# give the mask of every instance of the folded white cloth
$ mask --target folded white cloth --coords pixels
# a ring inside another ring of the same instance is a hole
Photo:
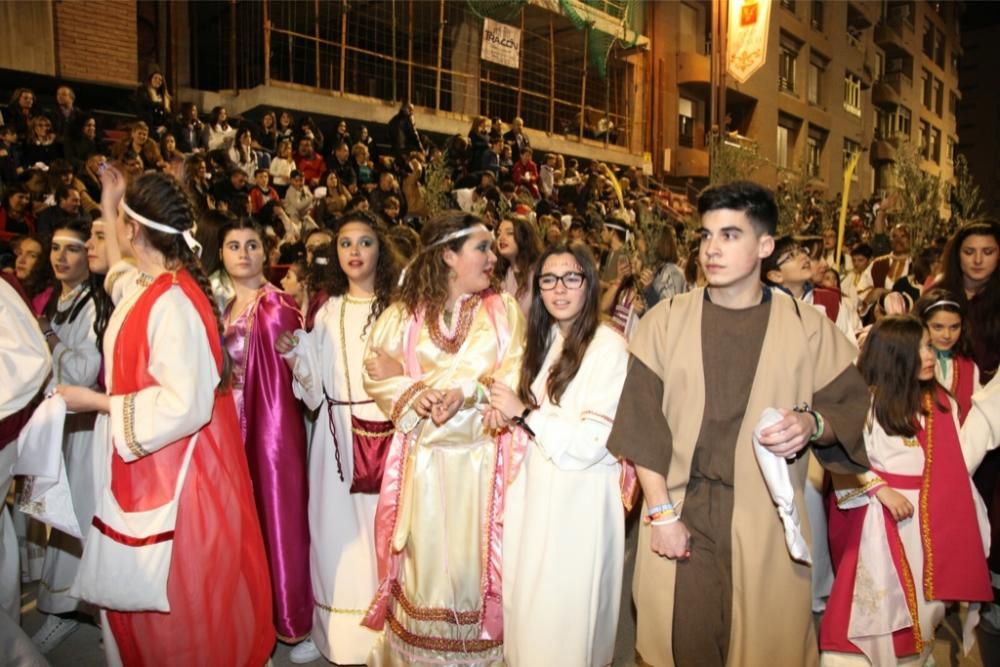
[[[17,440],[18,458],[13,470],[15,475],[22,475],[26,478],[22,491],[17,500],[18,509],[65,533],[82,539],[82,533],[75,513],[63,455],[63,432],[67,409],[63,398],[56,393],[41,403],[21,432]]]
[[[773,501],[776,507],[784,528],[786,545],[793,560],[812,565],[810,550],[801,532],[801,521],[796,508],[794,496],[795,492],[790,479],[787,460],[775,454],[760,444],[759,440],[761,431],[783,419],[782,414],[774,408],[767,408],[763,412],[753,432],[753,445],[754,453]]]

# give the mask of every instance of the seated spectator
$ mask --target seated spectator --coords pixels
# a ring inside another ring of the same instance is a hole
[[[177,141],[177,147],[183,154],[189,154],[203,150],[205,146],[202,141],[205,128],[198,116],[198,106],[191,102],[183,102],[179,114],[175,120],[172,132]]]
[[[40,163],[47,165],[55,159],[63,156],[63,147],[58,137],[52,130],[52,122],[47,116],[37,115],[31,118],[28,138],[24,141],[22,157],[28,168]]]
[[[342,144],[346,144],[349,148],[354,143],[348,130],[347,123],[345,119],[340,119],[337,123],[336,127],[330,142],[333,146],[338,147]]]
[[[227,110],[222,106],[217,106],[212,109],[208,122],[204,127],[202,135],[201,144],[209,151],[220,149],[228,150],[232,145],[236,132],[236,128],[230,125]]]
[[[501,148],[499,168],[499,181],[504,182],[512,179],[512,175],[514,163],[512,148],[509,144],[504,143]]]
[[[77,166],[81,165],[89,155],[100,151],[97,142],[97,118],[90,114],[78,114],[74,126],[68,129],[64,139],[64,157],[71,161]]]
[[[18,182],[8,186],[3,194],[2,205],[0,209],[0,243],[9,243],[14,236],[28,235],[35,234],[35,220],[32,211],[30,194],[27,188]]]
[[[0,184],[9,184],[17,182],[19,176],[24,170],[22,159],[22,152],[17,140],[17,133],[14,127],[10,125],[0,126]]]
[[[294,158],[295,162],[296,168],[301,173],[305,180],[306,184],[312,188],[319,186],[321,178],[327,169],[325,161],[322,156],[317,153],[312,139],[308,137],[303,137],[299,142],[298,151]]]
[[[172,110],[172,99],[167,89],[164,77],[158,68],[154,67],[143,85],[138,88],[136,95],[137,116],[149,126],[157,139],[162,138],[167,132]]]
[[[257,155],[252,146],[253,142],[253,137],[249,127],[243,126],[236,132],[234,144],[230,148],[228,152],[229,158],[233,165],[244,171],[248,178],[255,174],[259,166]]]
[[[384,199],[382,211],[379,213],[388,226],[394,226],[401,223],[401,219],[400,215],[401,209],[400,200],[394,196],[389,196]]]
[[[358,190],[365,193],[371,192],[377,186],[374,166],[370,158],[371,154],[367,145],[361,142],[357,142],[353,147],[351,153],[352,166],[357,176],[357,182]]]
[[[291,173],[289,185],[282,203],[285,211],[291,221],[299,228],[310,228],[316,226],[311,214],[314,202],[314,197],[305,181],[304,175],[300,171],[296,170]]]
[[[528,189],[534,199],[539,199],[539,193],[538,184],[539,178],[539,174],[537,166],[532,159],[532,149],[526,146],[521,152],[519,161],[514,165],[513,174],[513,181],[515,185],[524,187]]]
[[[27,235],[14,238],[11,243],[16,260],[14,270],[15,274],[28,297],[33,300],[47,289],[51,283],[53,275],[51,263],[48,258],[47,240],[37,235]],[[38,300],[43,303],[42,299]]]
[[[557,159],[556,153],[548,153],[545,157],[545,161],[539,170],[539,189],[542,196],[546,199],[553,199],[555,192],[555,182]]]
[[[293,143],[295,136],[295,132],[294,119],[290,112],[286,111],[282,111],[278,116],[278,123],[276,131],[277,137],[277,141],[287,140]]]
[[[124,161],[131,158],[137,158],[142,164],[142,170],[162,169],[165,165],[157,143],[149,138],[149,129],[146,123],[142,121],[136,121],[130,128],[129,135],[125,137],[112,148],[112,158]]]
[[[281,139],[278,145],[276,157],[273,158],[269,166],[269,170],[272,183],[279,195],[283,197],[288,187],[290,175],[296,168],[292,152],[292,144],[290,140],[286,139]]]
[[[326,145],[323,134],[316,123],[311,117],[307,116],[299,121],[298,138],[309,138],[312,142],[314,150],[317,154],[323,155],[324,146]]]
[[[276,152],[278,143],[277,122],[274,111],[268,111],[262,116],[261,123],[261,129],[253,144],[254,148],[265,152],[270,156],[274,156]]]
[[[80,201],[81,209],[84,213],[84,218],[88,220],[96,212],[99,216],[100,208],[100,195],[93,199],[82,180],[76,176],[74,165],[64,159],[56,159],[50,166],[48,174],[50,183],[50,188],[54,196],[46,202],[50,205],[55,205],[57,201],[54,194],[60,185],[72,188],[80,194]]]
[[[267,169],[258,168],[255,172],[254,177],[254,186],[250,192],[250,210],[251,214],[256,215],[261,211],[265,204],[271,201],[276,202],[280,202],[279,196],[275,189],[271,187],[269,183],[270,175]]]
[[[512,152],[512,158],[514,162],[519,161],[523,149],[530,147],[530,140],[524,132],[524,124],[522,119],[518,117],[513,120],[510,130],[502,136],[506,144],[511,146]]]
[[[493,174],[497,181],[500,181],[500,153],[502,149],[503,142],[501,137],[490,137],[488,149],[481,155],[480,162],[477,166],[478,171],[487,171]]]
[[[385,200],[390,196],[393,196],[402,203],[403,197],[394,174],[390,171],[386,170],[379,174],[378,188],[372,191],[368,198],[371,210],[376,213],[382,213],[385,204]]]
[[[80,192],[71,186],[61,185],[56,189],[55,196],[56,204],[41,211],[37,218],[36,225],[36,233],[43,238],[48,238],[53,230],[70,221],[89,222],[90,218],[81,215],[81,201]]]
[[[82,167],[78,172],[77,179],[82,187],[81,193],[86,192],[85,202],[88,198],[97,204],[99,209],[99,205],[101,198],[102,187],[100,179],[100,173],[101,167],[106,161],[106,157],[97,151],[87,155]],[[90,209],[85,203],[85,208]]]
[[[60,85],[56,91],[56,98],[57,106],[50,114],[54,131],[64,144],[67,140],[71,132],[79,128],[84,113],[75,106],[75,92],[67,85]]]
[[[14,128],[20,141],[26,141],[31,133],[30,128],[31,121],[39,111],[35,107],[35,99],[34,92],[28,88],[18,88],[14,92],[4,113],[4,123]]]
[[[340,143],[334,150],[330,160],[327,163],[328,169],[337,173],[340,183],[350,190],[352,195],[357,191],[357,174],[354,169],[354,164],[351,159],[349,143]]]
[[[160,142],[160,149],[162,161],[160,168],[173,176],[179,181],[183,180],[183,173],[185,157],[183,153],[178,150],[176,138],[171,134],[165,133]]]
[[[233,200],[242,198],[245,202],[250,193],[247,176],[243,170],[235,166],[231,166],[228,171],[224,180],[218,181],[213,185],[213,194],[217,203],[224,202],[230,205]],[[249,203],[247,203],[247,208],[249,213]],[[229,211],[233,211],[231,205]]]
[[[334,220],[343,214],[353,197],[353,193],[342,183],[337,171],[330,170],[326,175],[324,182],[322,206],[322,222],[324,226],[331,227]]]
[[[359,136],[357,143],[363,144],[367,148],[368,154],[368,159],[373,161],[377,160],[379,153],[377,145],[373,138],[370,136],[369,129],[363,124],[359,129]]]
[[[205,158],[198,154],[192,154],[187,159],[185,163],[184,178],[183,182],[186,191],[191,198],[199,214],[215,209],[214,198],[211,193],[211,182]]]

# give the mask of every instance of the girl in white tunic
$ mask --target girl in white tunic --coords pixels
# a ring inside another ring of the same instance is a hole
[[[525,359],[517,390],[496,382],[491,389],[491,401],[506,417],[534,435],[521,472],[508,493],[504,532],[504,654],[511,667],[549,665],[600,666],[612,664],[618,616],[624,557],[624,524],[619,461],[605,449],[626,373],[628,356],[624,337],[599,321],[600,284],[593,261],[584,246],[554,246],[543,252],[535,280],[529,322]]]
[[[310,565],[315,603],[312,637],[292,649],[291,661],[300,665],[323,657],[337,664],[362,664],[379,634],[361,625],[362,618],[375,593],[377,581],[374,540],[374,522],[378,493],[351,493],[354,466],[351,415],[376,422],[387,419],[364,391],[362,373],[365,345],[375,319],[388,305],[398,273],[396,258],[386,242],[385,231],[373,216],[362,212],[348,215],[337,230],[335,243],[317,250],[311,277],[331,298],[318,310],[313,330],[284,333],[276,344],[293,369],[295,394],[313,410],[323,407],[312,437],[309,459],[309,487]]]
[[[53,231],[50,258],[57,283],[39,321],[52,352],[53,370],[47,390],[53,390],[58,383],[92,387],[98,385],[101,366],[100,341],[110,313],[110,301],[101,288],[98,277],[90,273],[85,245],[90,235],[90,224],[74,221],[58,224]],[[77,627],[77,620],[55,616],[81,610],[80,601],[68,594],[76,574],[83,546],[80,539],[53,530],[48,541],[38,595],[38,609],[49,616],[33,638],[43,652],[47,652]],[[67,414],[64,430],[63,449],[67,474],[76,515],[81,527],[89,526],[94,512],[95,494],[92,460],[94,413]]]

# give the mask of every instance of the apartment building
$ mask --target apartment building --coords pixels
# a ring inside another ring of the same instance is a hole
[[[842,190],[843,170],[853,152],[863,152],[849,189],[852,201],[889,186],[890,168],[903,138],[919,145],[923,169],[951,179],[951,162],[957,140],[955,112],[959,98],[957,65],[960,54],[957,15],[960,4],[907,1],[853,0],[842,2],[775,0],[771,3],[765,64],[743,84],[727,80],[725,131],[756,142],[764,162],[753,178],[774,186],[784,170],[804,170],[816,185],[831,195]],[[651,95],[651,117],[658,121],[651,131],[651,148],[668,180],[706,180],[708,173],[709,108],[711,89],[711,1],[687,0],[681,2],[649,3]]]

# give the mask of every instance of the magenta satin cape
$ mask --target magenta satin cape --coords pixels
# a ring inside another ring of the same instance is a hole
[[[248,325],[250,329],[246,346],[246,372],[243,391],[243,415],[245,419],[245,443],[256,505],[266,548],[273,594],[274,622],[279,636],[286,639],[297,639],[307,635],[311,629],[313,604],[309,563],[308,492],[305,429],[299,405],[293,393],[290,369],[275,349],[275,341],[281,333],[301,328],[301,316],[293,298],[267,284],[261,291]]]
[[[504,506],[507,486],[514,481],[524,457],[528,443],[528,435],[520,428],[502,431],[495,439],[495,466],[490,505],[484,528],[485,568],[482,578],[479,639],[503,640],[502,595],[502,541]],[[374,630],[382,630],[388,613],[391,585],[398,578],[402,554],[393,550],[391,545],[397,517],[400,510],[403,468],[415,441],[413,435],[418,429],[406,434],[397,431],[388,454],[375,520],[375,543],[378,568],[379,586],[362,624]],[[502,360],[511,341],[510,331],[503,301],[496,293],[486,292],[483,296],[483,305],[493,324],[497,336],[498,360]],[[415,380],[422,376],[416,353],[416,341],[424,321],[422,310],[408,324],[404,346],[404,372]]]

